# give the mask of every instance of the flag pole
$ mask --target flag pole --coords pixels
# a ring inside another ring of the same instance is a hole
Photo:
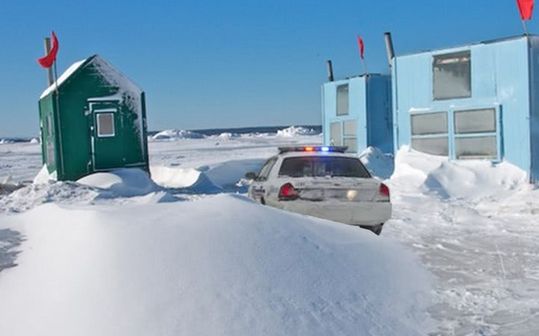
[[[362,58],[362,62],[364,70],[364,74],[367,75],[368,75],[368,70],[367,63],[365,59],[366,58]]]
[[[528,36],[528,31],[527,27],[526,22],[525,20],[521,20],[522,22],[523,27],[524,31],[524,35],[527,36]]]

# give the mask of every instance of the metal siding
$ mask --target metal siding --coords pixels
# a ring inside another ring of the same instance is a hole
[[[375,146],[386,152],[392,152],[393,145],[392,140],[392,122],[390,90],[390,77],[387,75],[369,75],[368,77],[362,76],[349,79],[326,83],[322,87],[322,119],[324,131],[323,138],[326,145],[330,143],[329,134],[330,124],[334,122],[343,122],[349,120],[357,120],[357,144],[358,152],[362,151],[369,146]],[[336,116],[336,87],[343,84],[349,84],[349,114],[344,116]]]
[[[390,90],[391,84],[390,76],[384,75],[382,76],[369,76],[367,84],[367,115],[368,135],[367,142],[368,146],[376,147],[387,153],[393,153],[393,128],[391,106],[391,94]]]
[[[529,170],[530,162],[529,132],[528,115],[529,111],[528,92],[527,44],[525,38],[521,38],[489,44],[480,44],[467,47],[433,51],[395,58],[394,76],[395,84],[393,91],[393,97],[395,101],[394,114],[398,128],[397,137],[395,142],[398,147],[410,144],[410,111],[449,111],[451,119],[453,110],[487,107],[500,107],[504,110],[501,115],[504,119],[499,122],[502,126],[500,143],[505,145],[499,150],[505,154],[505,159],[525,170]],[[471,49],[472,59],[471,77],[472,85],[472,98],[434,101],[432,95],[432,55],[447,53]]]
[[[539,183],[539,37],[530,37],[530,102],[531,106],[530,111],[530,147],[531,155],[530,180],[535,183]]]
[[[365,77],[357,77],[349,80],[349,94],[350,104],[349,115],[340,119],[343,120],[348,120],[353,119],[357,120],[357,148],[358,152],[363,151],[368,145],[367,111],[366,81]]]

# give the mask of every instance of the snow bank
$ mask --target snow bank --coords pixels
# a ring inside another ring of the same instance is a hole
[[[250,159],[248,160],[233,160],[224,162],[210,166],[202,166],[196,169],[192,168],[184,168],[161,166],[151,166],[152,179],[158,184],[164,187],[171,188],[182,188],[189,189],[186,191],[207,194],[211,194],[219,192],[247,192],[247,186],[242,183],[242,179],[247,172],[258,172],[266,159]]]
[[[240,137],[240,135],[235,133],[225,132],[220,134],[217,137],[217,139],[222,140],[230,140],[235,139]]]
[[[152,179],[161,186],[168,188],[186,189],[186,192],[205,194],[212,194],[222,192],[222,188],[215,184],[207,176],[204,172],[193,168],[183,168],[160,166],[151,166]]]
[[[360,159],[367,168],[371,173],[373,175],[382,179],[387,179],[393,174],[394,168],[393,156],[384,153],[377,148],[373,147],[369,147],[360,154]]]
[[[52,332],[58,335],[310,335],[424,335],[428,332],[424,312],[427,302],[424,295],[429,289],[428,277],[409,253],[398,245],[356,228],[291,214],[260,206],[242,198],[218,195],[198,201],[123,207],[114,209],[98,208],[71,210],[49,204],[19,216],[0,217],[0,228],[17,228],[25,237],[17,262],[19,266],[4,270],[0,277],[0,330],[7,335],[35,335]]]
[[[395,171],[391,179],[396,182],[406,180],[405,185],[413,188],[418,187],[427,192],[432,192],[443,198],[475,200],[520,189],[528,190],[532,187],[528,184],[526,172],[507,162],[496,163],[486,160],[451,161],[444,157],[430,155],[414,151],[407,147],[403,147],[397,152],[395,163]]]
[[[280,130],[277,131],[277,136],[282,137],[292,137],[308,135],[316,135],[319,133],[314,130],[301,127],[290,126],[290,127]]]
[[[61,182],[46,179],[21,188],[0,199],[0,212],[15,213],[24,212],[45,203],[56,203],[64,205],[72,205],[83,206],[100,203],[124,203],[128,202],[139,204],[177,201],[176,198],[153,182],[149,177],[147,173],[139,169],[119,169],[113,171],[93,174],[82,178],[76,182],[65,181]]]
[[[165,130],[156,134],[151,137],[152,140],[169,141],[174,141],[182,139],[201,139],[205,138],[205,136],[201,134],[192,131],[184,130]]]
[[[96,173],[83,177],[77,181],[79,184],[97,188],[109,191],[117,197],[127,197],[140,196],[163,190],[151,180],[147,173],[139,169],[117,169],[112,171]]]
[[[58,180],[57,179],[57,174],[55,170],[53,173],[49,173],[48,169],[46,165],[43,165],[41,169],[35,177],[34,176],[33,183],[36,184],[46,184],[50,182]]]

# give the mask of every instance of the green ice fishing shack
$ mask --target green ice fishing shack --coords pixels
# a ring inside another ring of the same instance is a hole
[[[39,107],[43,164],[47,166],[48,172],[59,180],[76,180],[91,173],[119,168],[137,167],[149,172],[145,102],[144,92],[140,88],[98,55],[95,55],[73,64],[51,85],[42,94],[39,101]]]

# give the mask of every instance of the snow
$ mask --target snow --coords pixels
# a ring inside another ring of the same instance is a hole
[[[95,173],[84,177],[76,181],[80,184],[105,190],[108,190],[117,196],[124,197],[142,196],[154,192],[161,191],[161,188],[150,179],[149,175],[144,171],[136,168],[126,169],[118,169],[108,172]]]
[[[393,169],[392,158],[371,147],[360,156],[367,167],[390,187],[394,211],[380,238],[352,227],[255,205],[237,194],[247,190],[242,177],[247,171],[257,171],[279,146],[321,143],[320,135],[249,134],[238,137],[211,137],[149,142],[153,186],[131,197],[124,188],[139,187],[152,181],[108,176],[88,185],[72,182],[51,182],[29,185],[0,198],[0,317],[0,334],[36,334],[36,328],[79,334],[162,334],[257,334],[466,335],[536,335],[539,327],[539,189],[528,184],[525,172],[507,162],[457,161],[419,153],[405,147],[397,152]],[[15,143],[0,146],[0,181],[11,175],[11,184],[31,180],[41,168],[39,144]],[[117,183],[124,185],[117,194],[110,189]]]
[[[101,207],[68,210],[53,204],[42,206],[20,216],[3,218],[0,225],[4,227],[16,227],[25,237],[16,267],[4,271],[0,280],[0,330],[6,335],[36,335],[47,329],[61,335],[148,335],[157,332],[161,335],[329,335],[369,334],[374,335],[420,335],[428,323],[423,312],[425,302],[424,292],[428,285],[428,275],[419,268],[414,257],[393,242],[381,240],[363,230],[262,207],[242,197],[222,195],[196,201],[117,208]]]
[[[51,85],[45,90],[41,93],[40,99],[41,99],[47,96],[57,89],[56,88],[62,84],[66,80],[85,63],[87,59],[85,59],[74,63],[67,69],[63,72],[61,76]]]
[[[57,179],[57,175],[56,171],[52,173],[49,173],[47,166],[44,164],[41,169],[38,173],[34,178],[33,180],[33,184],[46,184],[52,181],[56,181]]]
[[[291,126],[290,127],[277,131],[277,136],[284,137],[294,137],[300,135],[315,135],[318,133],[312,129],[308,129],[303,127],[299,127]]]
[[[395,172],[387,182],[392,191],[393,219],[387,223],[384,234],[414,248],[426,267],[436,276],[435,295],[437,303],[428,310],[439,325],[438,329],[441,334],[454,335],[535,335],[539,329],[539,254],[537,246],[539,234],[539,190],[528,184],[525,172],[507,162],[495,164],[485,161],[449,161],[444,158],[419,153],[405,147],[396,154]]]
[[[200,139],[204,138],[204,135],[192,131],[182,130],[166,130],[158,132],[149,139],[155,141],[159,140],[162,141],[164,140],[169,141],[175,141],[185,139]]]
[[[392,155],[386,154],[377,148],[371,147],[367,147],[359,156],[362,162],[370,172],[373,175],[382,179],[388,178],[393,174],[394,170],[394,166],[393,159]]]

